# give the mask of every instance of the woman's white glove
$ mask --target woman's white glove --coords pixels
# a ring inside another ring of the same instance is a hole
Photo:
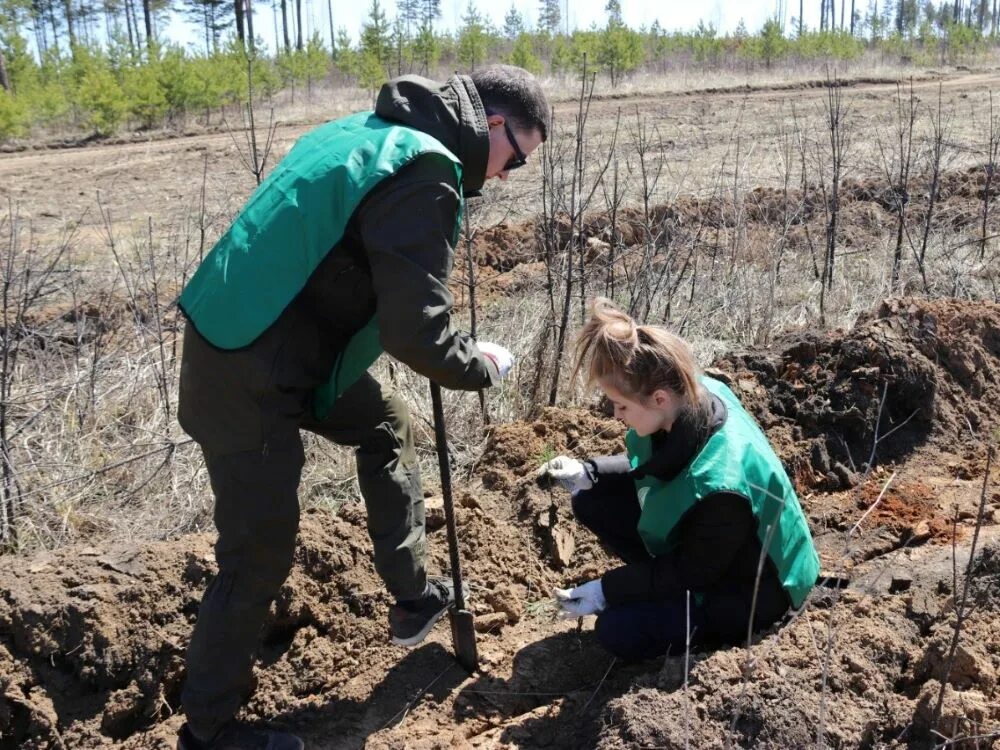
[[[561,609],[560,616],[568,619],[601,613],[607,605],[604,595],[603,588],[600,578],[571,589],[554,589],[555,598]]]
[[[482,341],[476,341],[477,345],[482,354],[494,362],[501,378],[505,378],[514,365],[514,359],[512,353],[504,347],[494,343]]]
[[[558,482],[572,494],[593,488],[594,482],[591,474],[585,464],[573,458],[565,456],[559,456],[542,465],[537,472],[538,477],[546,477]]]

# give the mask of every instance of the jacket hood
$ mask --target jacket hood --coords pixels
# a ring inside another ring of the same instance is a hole
[[[477,196],[484,183],[489,154],[489,139],[485,109],[470,77],[456,74],[442,84],[417,75],[407,75],[390,80],[382,86],[376,101],[375,114],[384,119],[420,130],[435,138],[460,159],[463,169],[463,194],[467,197]]]

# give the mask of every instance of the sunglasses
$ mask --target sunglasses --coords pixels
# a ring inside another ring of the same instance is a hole
[[[506,136],[515,153],[515,154],[506,164],[503,171],[510,171],[524,166],[527,162],[527,158],[521,149],[506,119],[505,118],[503,124]]]

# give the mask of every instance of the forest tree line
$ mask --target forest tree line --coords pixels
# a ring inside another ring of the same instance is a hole
[[[0,141],[60,127],[108,135],[126,126],[140,129],[179,125],[194,116],[209,124],[231,105],[245,105],[252,95],[267,100],[280,91],[308,96],[319,81],[374,90],[384,79],[409,71],[432,76],[443,70],[472,70],[490,62],[505,61],[547,76],[578,75],[583,68],[605,75],[613,88],[637,72],[666,73],[682,68],[723,69],[855,60],[869,52],[917,64],[954,64],[982,54],[998,38],[998,0],[917,0],[869,1],[864,8],[855,0],[819,0],[820,23],[811,29],[803,23],[804,0],[788,23],[772,17],[759,29],[749,30],[743,24],[725,35],[705,22],[688,31],[667,31],[657,23],[636,29],[625,24],[620,0],[607,0],[605,25],[573,30],[566,28],[559,0],[540,0],[534,24],[512,5],[498,27],[470,0],[456,30],[443,29],[440,0],[398,0],[391,17],[380,0],[372,0],[356,37],[336,22],[332,0],[274,0],[264,8],[250,0],[0,0]],[[186,48],[166,38],[162,28],[170,14],[180,12],[199,29],[199,43]],[[277,49],[269,49],[262,40],[260,23],[270,23]],[[310,28],[309,17],[327,20],[322,28]]]

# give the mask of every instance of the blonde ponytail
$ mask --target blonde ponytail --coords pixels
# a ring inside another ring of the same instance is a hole
[[[689,409],[697,413],[704,411],[708,402],[706,393],[699,380],[701,373],[691,349],[683,339],[661,327],[640,325],[607,298],[596,298],[592,306],[592,315],[578,335],[573,376],[577,376],[589,359],[586,382],[589,387],[599,380],[607,382],[629,397],[644,400],[657,390],[667,390],[679,396]]]

